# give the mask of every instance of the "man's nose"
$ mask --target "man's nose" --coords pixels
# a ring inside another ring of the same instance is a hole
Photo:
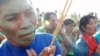
[[[59,22],[56,20],[53,22],[57,24]]]
[[[28,18],[23,15],[21,16],[20,17],[21,21],[20,22],[20,28],[23,29],[30,28],[28,27],[32,26],[32,24],[30,20],[28,19],[30,18]]]

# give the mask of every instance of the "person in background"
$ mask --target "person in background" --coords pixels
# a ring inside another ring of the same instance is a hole
[[[40,17],[37,22],[36,29],[37,29],[43,25],[42,20]]]
[[[73,35],[74,22],[72,19],[67,18],[67,19],[64,20],[65,33],[67,37],[68,35],[68,38],[64,39],[66,38],[62,39],[68,41],[63,43],[65,43],[65,46],[67,50],[67,56],[71,56],[69,55],[73,56],[74,55],[72,49],[73,48],[72,45],[74,44],[71,44],[74,43],[75,43],[75,34]],[[71,43],[69,42],[71,41],[72,43]]]
[[[56,14],[53,12],[47,12],[44,16],[44,21],[46,21],[45,24],[46,22],[45,26],[43,26],[39,28],[38,28],[36,32],[39,33],[49,33],[53,34],[54,31],[57,25],[57,21],[58,22]],[[63,30],[64,26],[63,28],[63,24],[60,30],[58,35],[57,36],[57,40],[59,41],[62,51],[62,56],[66,56],[66,52],[67,54],[66,49],[64,45],[64,42],[62,38],[65,38],[66,37],[64,33],[65,33]],[[72,23],[74,23],[73,21]]]
[[[63,43],[64,43],[64,47],[62,48],[65,55],[63,56],[74,56],[73,49],[72,51],[73,47],[74,42],[75,43],[76,39],[75,35],[76,37],[77,33],[73,32],[73,30],[75,26],[75,24],[73,20],[69,18],[68,18],[64,20],[64,26],[63,24],[64,29],[63,27],[64,31],[63,29],[62,31],[66,32],[64,33],[65,37],[62,37]]]
[[[100,56],[100,45],[98,43],[97,39],[93,37],[95,36],[93,36],[96,32],[96,24],[95,17],[91,15],[87,15],[83,16],[80,20],[79,24],[79,28],[81,32],[81,34],[79,38],[76,42],[73,50],[74,50],[74,56]]]
[[[48,12],[44,14],[44,24],[45,22],[44,26],[39,27],[36,31],[36,33],[49,33],[53,34],[54,31],[57,25],[58,19],[57,20],[57,15],[53,12]],[[57,38],[60,43],[62,40],[62,38],[60,34],[58,34]]]
[[[100,20],[98,20],[96,26],[97,31],[100,31]]]

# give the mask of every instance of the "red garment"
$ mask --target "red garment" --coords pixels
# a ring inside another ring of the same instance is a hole
[[[92,36],[87,35],[89,34],[83,34],[83,40],[86,42],[90,49],[89,52],[89,56],[93,56],[92,55],[95,51],[97,47],[97,43],[94,37]]]

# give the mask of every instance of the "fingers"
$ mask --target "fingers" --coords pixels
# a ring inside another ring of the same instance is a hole
[[[49,54],[47,53],[48,51],[47,52],[48,48],[46,46],[43,51],[38,55],[41,56],[45,56]]]
[[[41,53],[40,52],[39,56],[54,56],[54,55],[56,48],[55,46],[48,46],[50,47],[45,47]],[[37,56],[36,52],[32,49],[30,49],[26,50],[26,51],[28,55],[29,56]]]
[[[28,56],[32,56],[31,51],[30,50],[26,50],[26,51],[28,55]]]
[[[45,47],[44,49],[40,54],[40,56],[54,56],[55,50],[56,49],[55,46],[48,46],[50,47]]]
[[[30,50],[33,56],[37,56],[36,52],[32,49]]]
[[[56,47],[54,46],[50,46],[51,49],[49,50],[51,54],[54,54],[56,49]]]
[[[32,49],[28,50],[26,50],[26,51],[28,55],[29,56],[37,56],[36,52]]]
[[[52,51],[50,53],[50,56],[54,56],[54,55],[56,48],[55,46],[50,46],[51,50],[48,51]]]

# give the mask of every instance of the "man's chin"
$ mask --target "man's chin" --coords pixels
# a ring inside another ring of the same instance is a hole
[[[33,40],[29,40],[27,41],[21,42],[21,46],[28,46],[32,41]]]
[[[21,42],[20,43],[21,46],[27,46],[34,40],[32,39],[29,39],[25,40]]]

